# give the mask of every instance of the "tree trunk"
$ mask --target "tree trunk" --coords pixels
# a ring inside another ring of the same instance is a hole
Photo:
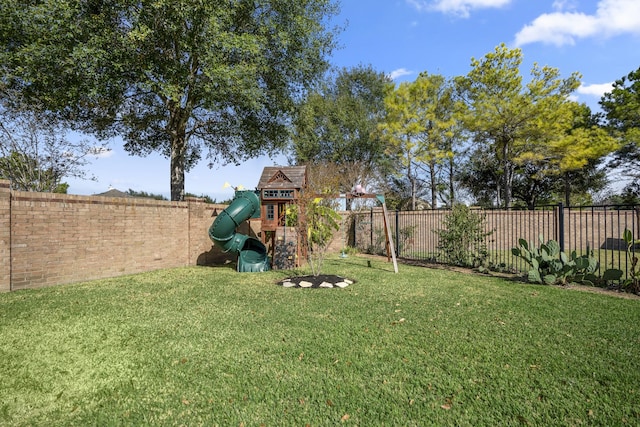
[[[352,204],[353,200],[350,198],[346,198],[345,201],[345,210],[347,211],[351,211],[352,209]]]
[[[177,138],[171,142],[170,176],[171,200],[174,201],[182,201],[184,198],[185,176],[185,161],[186,143],[184,138]]]
[[[436,208],[437,204],[437,187],[436,178],[435,161],[431,160],[429,163],[430,182],[431,192],[431,208]]]
[[[509,144],[506,140],[503,144],[502,154],[503,158],[503,189],[504,195],[503,199],[505,208],[510,208],[511,204],[511,196],[513,173],[513,165],[509,158]]]
[[[565,206],[567,207],[571,206],[570,201],[571,189],[571,185],[569,175],[568,173],[565,173],[563,178],[564,182],[564,186]]]
[[[411,187],[410,192],[411,190],[411,210],[415,210],[416,204],[416,191],[417,193],[416,178],[413,172],[413,164],[412,157],[409,152],[407,156],[408,161],[407,170],[407,177],[409,181]],[[408,135],[406,139],[409,139]]]
[[[181,201],[184,199],[185,187],[185,174],[187,146],[186,133],[186,123],[184,111],[178,106],[174,105],[170,110],[170,119],[168,125],[168,131],[171,137],[170,170],[170,179],[171,201]]]
[[[454,158],[450,156],[449,161],[449,177],[448,181],[449,191],[449,204],[451,208],[455,205],[455,185],[454,178],[455,180],[454,171],[455,167]]]
[[[531,196],[527,201],[527,209],[534,212],[536,204],[536,200],[534,196]]]

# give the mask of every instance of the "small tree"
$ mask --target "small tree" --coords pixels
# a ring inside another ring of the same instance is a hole
[[[66,193],[67,185],[61,181],[65,178],[93,179],[88,177],[84,168],[89,162],[88,157],[108,151],[105,144],[96,146],[85,140],[72,141],[66,138],[60,124],[50,119],[46,114],[17,107],[13,109],[0,107],[0,169],[0,178],[9,179],[13,189],[22,191],[53,192]]]
[[[337,211],[337,200],[330,196],[337,194],[340,182],[336,174],[327,174],[327,170],[335,170],[335,166],[326,165],[309,166],[307,187],[302,193],[298,201],[298,207],[293,209],[293,216],[297,219],[296,224],[298,235],[302,236],[306,251],[306,258],[314,276],[320,275],[329,244],[332,242],[335,232],[339,230],[342,217]]]
[[[341,217],[327,201],[320,198],[317,198],[307,205],[305,214],[307,226],[307,234],[306,238],[307,244],[307,260],[312,270],[312,275],[317,276],[320,274],[326,254],[329,245],[333,239],[335,231],[339,230],[340,226]]]

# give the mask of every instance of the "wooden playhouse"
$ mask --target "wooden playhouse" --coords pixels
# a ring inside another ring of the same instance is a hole
[[[296,229],[287,218],[291,213],[292,206],[297,205],[301,192],[307,187],[307,166],[272,166],[264,168],[257,188],[260,194],[261,208],[261,239],[267,248],[267,252],[272,260],[272,268],[277,269],[286,269],[298,267],[305,254],[303,245]]]

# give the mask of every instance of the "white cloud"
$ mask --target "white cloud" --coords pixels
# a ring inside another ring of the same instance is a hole
[[[640,34],[640,0],[600,0],[595,15],[589,15],[573,11],[569,12],[561,11],[567,8],[573,9],[573,3],[565,1],[554,1],[554,8],[559,11],[541,15],[530,24],[525,26],[515,37],[515,45],[520,46],[530,43],[541,42],[560,46],[575,43],[576,39],[598,36],[611,36],[624,33]]]
[[[407,0],[405,1],[419,11],[436,11],[455,15],[466,18],[470,16],[470,11],[474,9],[493,8],[499,8],[510,4],[513,0]]]
[[[400,68],[393,71],[388,75],[391,80],[394,80],[400,77],[408,75],[414,74],[414,72],[406,69],[404,68]]]
[[[597,32],[599,23],[595,17],[586,15],[579,13],[554,13],[550,14],[544,14],[534,20],[532,24],[525,26],[516,36],[515,44],[518,46],[539,41],[557,45],[574,44],[576,37],[587,37]]]
[[[581,94],[600,98],[606,93],[611,91],[613,87],[613,83],[605,83],[601,84],[596,84],[586,85],[582,84],[577,90],[578,93]]]

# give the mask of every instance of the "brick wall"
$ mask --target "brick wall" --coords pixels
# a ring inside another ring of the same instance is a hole
[[[158,269],[190,265],[207,265],[235,260],[234,254],[224,254],[214,247],[207,233],[216,213],[224,209],[225,205],[209,205],[196,198],[183,202],[172,202],[138,198],[118,198],[10,191],[8,181],[0,181],[0,291],[15,290],[97,279]]]
[[[11,218],[10,214],[11,210],[10,195],[10,182],[6,180],[0,180],[0,291],[9,291],[11,288],[11,265],[10,238],[11,234],[10,230],[11,222]]]

